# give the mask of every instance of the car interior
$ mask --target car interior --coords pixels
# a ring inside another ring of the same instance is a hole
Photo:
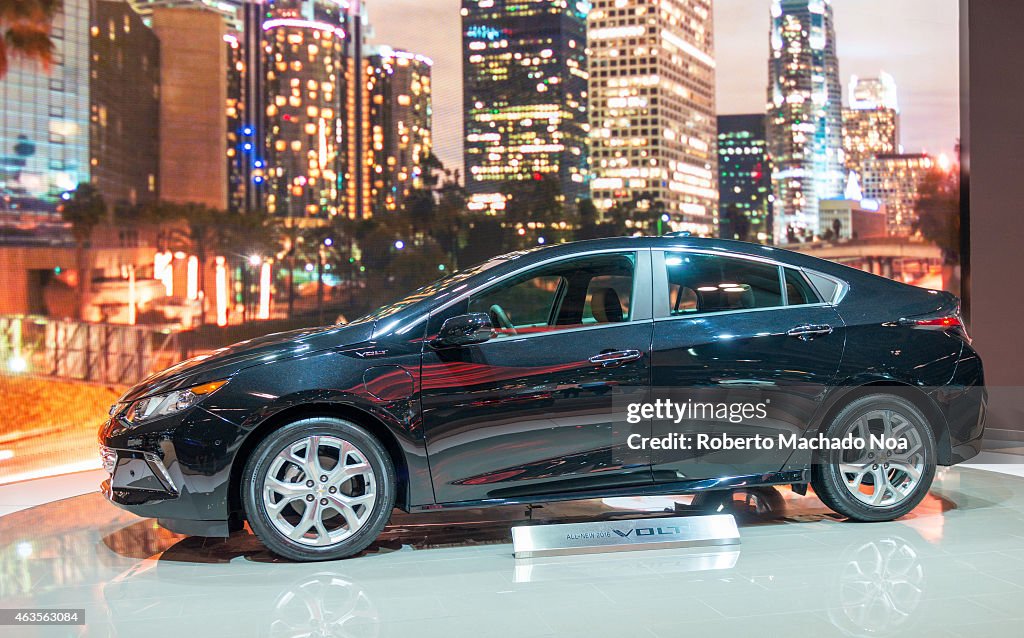
[[[489,314],[496,330],[497,337],[546,332],[604,324],[622,323],[630,320],[631,303],[634,279],[633,254],[612,254],[573,259],[541,267],[499,284],[472,297],[469,303],[469,311]]]

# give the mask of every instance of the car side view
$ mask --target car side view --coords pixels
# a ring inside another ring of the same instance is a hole
[[[99,435],[105,468],[111,473],[102,490],[111,502],[179,533],[223,537],[246,523],[272,552],[297,561],[352,557],[374,541],[396,507],[409,511],[639,495],[701,493],[757,485],[791,485],[800,493],[810,484],[823,503],[852,520],[881,521],[903,517],[926,496],[937,466],[959,463],[980,452],[986,398],[981,361],[971,345],[954,295],[913,287],[798,253],[733,241],[669,236],[591,240],[504,255],[448,276],[349,324],[268,335],[177,364],[137,384],[114,405]],[[850,438],[872,442],[853,449],[638,449],[627,441],[680,432],[746,439],[777,436]],[[659,395],[767,406],[765,418],[739,421],[718,417],[678,422],[647,417],[629,424],[620,407]]]

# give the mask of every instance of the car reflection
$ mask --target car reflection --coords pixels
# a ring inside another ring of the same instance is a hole
[[[831,597],[828,607],[831,622],[849,636],[874,636],[898,633],[901,628],[910,627],[916,611],[920,608],[925,590],[926,572],[919,552],[912,543],[899,536],[893,536],[858,544],[852,544],[843,554],[835,571],[835,583],[829,590]]]
[[[366,592],[341,574],[326,571],[299,578],[281,592],[272,606],[266,635],[271,638],[292,638],[298,636],[322,637],[335,636],[355,636],[370,638],[377,636],[380,622],[379,613]]]
[[[310,565],[287,563],[268,565],[262,562],[278,562],[245,534],[219,544],[202,546],[185,540],[166,548],[159,557],[137,563],[103,588],[109,623],[117,636],[139,635],[158,618],[172,617],[177,634],[207,634],[219,617],[234,631],[256,636],[343,636],[372,638],[385,633],[387,623],[409,618],[408,595],[431,596],[441,601],[457,599],[467,589],[463,572],[435,556],[423,555],[410,562],[412,547],[447,545],[471,546],[483,538],[494,542],[493,530],[507,525],[463,527],[461,533],[449,527],[392,530],[391,541],[375,549],[368,561]],[[803,573],[813,608],[827,610],[827,618],[840,633],[852,636],[898,635],[924,621],[932,612],[924,603],[928,585],[927,542],[909,527],[901,525],[897,531],[865,527],[861,539],[838,551],[826,550],[827,559]],[[500,591],[476,590],[472,593],[495,598],[519,595],[532,600],[556,583],[568,589],[593,584],[639,589],[652,586],[652,576],[678,600],[699,600],[711,580],[745,582],[767,571],[779,577],[792,568],[774,559],[758,561],[757,553],[744,558],[742,547],[599,554],[516,561],[504,546],[493,547],[498,561],[487,561],[488,567],[465,565],[473,576],[492,569]],[[758,580],[765,588],[763,595],[783,603],[794,594],[784,577]],[[580,616],[580,628],[601,626],[600,609]],[[730,506],[749,511],[751,501],[736,496]],[[658,606],[653,599],[649,610],[642,602],[636,612],[644,614]],[[540,604],[534,611],[539,619],[551,610]],[[399,546],[402,556],[387,556]]]

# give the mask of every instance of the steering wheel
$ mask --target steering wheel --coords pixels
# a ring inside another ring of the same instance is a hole
[[[506,311],[499,304],[494,304],[489,308],[489,313],[494,323],[511,335],[516,335],[517,333],[515,327]]]

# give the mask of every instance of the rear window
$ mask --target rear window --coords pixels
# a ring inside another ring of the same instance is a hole
[[[785,279],[788,305],[793,306],[820,303],[818,295],[801,272],[790,268],[785,268]]]

